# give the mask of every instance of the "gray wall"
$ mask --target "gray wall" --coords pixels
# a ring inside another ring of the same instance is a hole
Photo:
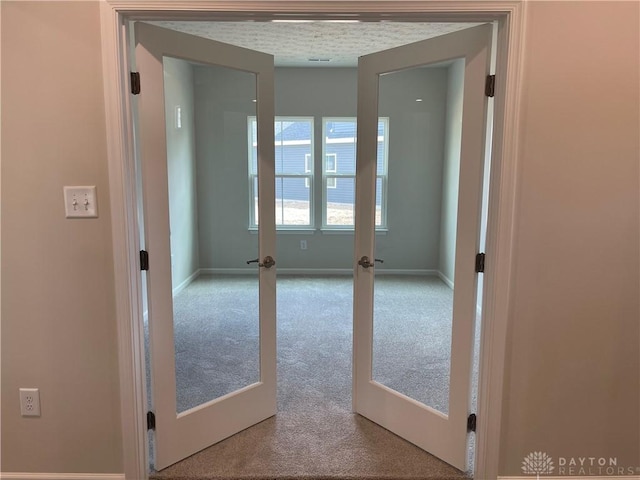
[[[447,73],[448,78],[445,144],[445,152],[442,181],[443,190],[442,201],[439,260],[439,270],[444,277],[454,284],[456,236],[457,226],[458,191],[459,183],[461,138],[462,130],[463,91],[464,83],[464,63],[461,59],[449,66]]]
[[[447,68],[419,68],[380,76],[379,93],[379,116],[389,116],[389,163],[388,234],[376,238],[376,256],[385,259],[384,267],[391,269],[437,269],[439,265],[443,159],[444,155],[447,79]],[[415,102],[420,97],[423,102]]]
[[[199,255],[201,268],[248,268],[245,261],[258,256],[258,235],[248,233],[249,214],[247,116],[256,114],[256,104],[251,101],[256,98],[255,75],[223,68],[194,66],[198,205],[199,209]]]
[[[167,144],[168,185],[171,241],[172,281],[174,290],[198,270],[199,266],[198,252],[198,214],[196,198],[196,169],[193,90],[193,67],[186,61],[166,57],[164,61],[165,105]],[[176,106],[181,107],[181,128],[176,127]]]
[[[447,71],[443,68],[403,72],[382,77],[380,115],[390,117],[388,215],[390,232],[377,236],[377,255],[385,258],[385,267],[393,269],[437,269],[439,252],[440,208]],[[196,116],[200,222],[200,264],[202,268],[244,268],[244,261],[257,253],[257,235],[248,231],[247,155],[246,116],[253,113],[253,104],[248,100],[254,97],[255,86],[246,73],[223,73],[210,67],[196,67]],[[322,122],[322,117],[356,117],[357,73],[355,69],[285,69],[276,69],[276,116],[314,116],[316,180],[321,177]],[[277,261],[280,268],[351,268],[353,260],[353,234],[349,232],[327,233],[311,232],[277,234]],[[321,184],[316,181],[315,198],[316,227],[321,224]],[[308,249],[302,252],[299,245],[301,239],[307,240]],[[415,102],[415,98],[424,98],[422,103]]]

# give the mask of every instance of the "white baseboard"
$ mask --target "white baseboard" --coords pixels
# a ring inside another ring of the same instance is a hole
[[[277,268],[277,275],[331,275],[353,275],[353,269],[325,269],[303,268]],[[199,270],[202,275],[234,275],[243,274],[247,275],[252,274],[256,274],[256,278],[258,273],[257,266],[253,268],[203,268]]]
[[[177,286],[174,288],[172,293],[174,297],[175,296],[179,293],[197,278],[200,274],[200,269],[198,269],[195,271],[187,278]]]
[[[617,480],[640,480],[640,475],[636,475],[622,476],[618,475],[606,476],[561,476],[541,475],[539,480]],[[497,480],[535,480],[537,479],[536,475],[529,475],[525,476],[498,476]]]
[[[445,275],[440,271],[437,271],[437,274],[439,278],[453,290],[454,288],[454,282],[452,281]]]
[[[16,472],[2,472],[0,475],[0,480],[125,480],[125,474],[106,474],[84,473],[38,473]]]
[[[388,269],[378,268],[376,272],[377,275],[403,275],[426,276],[437,276],[438,274],[437,270],[423,269]]]
[[[278,275],[353,275],[353,269],[323,268],[280,268],[276,270]],[[375,271],[377,275],[406,275],[429,276],[438,276],[439,272],[435,270],[387,269],[379,268]],[[216,274],[225,275],[250,274],[255,273],[258,271],[250,268],[203,268],[198,271],[202,275],[212,275]]]
[[[257,278],[258,271],[258,267],[254,266],[253,268],[200,268],[199,271],[200,275],[246,275],[255,274]]]
[[[280,268],[276,271],[278,275],[353,275],[353,269],[341,269],[319,268]]]

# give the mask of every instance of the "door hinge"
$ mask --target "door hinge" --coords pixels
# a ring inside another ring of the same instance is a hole
[[[479,273],[483,273],[485,269],[485,253],[479,253],[476,255],[475,264],[475,272]]]
[[[148,271],[149,269],[149,255],[147,251],[141,249],[140,254],[140,269],[143,271]]]
[[[156,426],[156,420],[154,412],[148,410],[147,415],[147,429],[150,430],[155,430]]]
[[[467,430],[470,432],[475,432],[476,430],[477,418],[475,413],[473,413],[468,416],[467,423]]]
[[[131,94],[136,95],[140,94],[141,89],[140,80],[140,73],[138,72],[130,72],[131,88]]]
[[[488,97],[494,97],[495,91],[495,75],[489,75],[486,77],[485,90],[485,95]]]

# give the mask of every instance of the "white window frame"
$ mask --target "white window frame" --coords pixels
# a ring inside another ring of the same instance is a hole
[[[327,174],[337,174],[337,153],[329,153],[324,156],[325,165],[324,169]],[[326,187],[333,189],[337,188],[337,179],[338,178],[334,177],[327,178]],[[327,160],[329,157],[333,157],[333,169],[329,169],[327,165]]]
[[[322,230],[333,231],[354,231],[355,225],[331,225],[327,224],[327,189],[332,188],[337,188],[337,182],[338,178],[353,178],[355,189],[355,181],[356,173],[354,169],[353,174],[337,174],[337,154],[327,153],[326,126],[328,122],[352,122],[357,123],[357,117],[322,117],[322,156],[324,160],[322,167]],[[387,223],[388,171],[389,131],[389,117],[378,117],[384,126],[383,135],[384,142],[383,159],[383,170],[381,174],[377,173],[376,178],[381,180],[381,223],[376,226],[376,231],[388,231]],[[334,155],[336,158],[334,165],[336,170],[328,170],[326,159],[328,155]],[[352,140],[357,143],[357,137]],[[382,137],[378,137],[379,142]]]
[[[310,189],[312,184],[313,186],[312,178],[313,180],[313,160],[312,162],[313,156],[313,143],[312,145],[312,153],[306,154],[305,155],[305,166],[304,171],[305,169],[305,173],[309,173],[311,174],[311,178],[305,178],[305,186]]]
[[[311,126],[310,150],[311,154],[305,154],[304,165],[304,173],[291,173],[281,174],[275,173],[275,178],[276,182],[281,178],[305,178],[305,187],[309,188],[309,224],[276,224],[276,230],[305,230],[314,229],[314,194],[313,190],[314,152],[314,117],[308,116],[304,117],[300,116],[277,116],[274,120],[275,123],[282,122],[309,122]],[[256,120],[256,116],[247,116],[247,123],[248,171],[249,223],[249,230],[258,230],[258,224],[256,216],[256,207],[257,205],[255,187],[255,181],[257,178],[257,171],[253,171],[252,156],[252,151],[256,146],[255,141],[252,141],[252,127]],[[280,144],[276,141],[273,146],[277,147]],[[298,145],[307,143],[300,143],[300,141],[294,141]]]

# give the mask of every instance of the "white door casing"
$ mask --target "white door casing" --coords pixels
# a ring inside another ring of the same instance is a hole
[[[276,385],[275,268],[260,268],[259,279],[260,381],[184,412],[177,414],[169,220],[163,57],[167,56],[200,63],[226,67],[255,74],[257,88],[258,168],[260,221],[259,230],[259,257],[275,256],[275,222],[273,56],[185,34],[138,22],[135,26],[136,60],[141,80],[141,91],[138,98],[139,140],[142,170],[145,240],[150,259],[150,267],[147,273],[153,401],[156,419],[155,444],[155,469],[161,469],[275,414],[276,410]]]
[[[498,472],[507,330],[510,306],[515,204],[518,170],[518,156],[525,29],[527,12],[522,0],[481,0],[471,3],[463,0],[395,2],[359,1],[350,0],[332,1],[265,2],[234,0],[223,3],[215,1],[185,1],[178,5],[172,0],[108,0],[100,3],[103,75],[104,79],[107,145],[118,337],[118,346],[123,468],[128,479],[147,479],[146,426],[146,405],[140,271],[137,260],[139,247],[132,114],[133,97],[130,92],[129,73],[132,60],[129,50],[130,21],[142,19],[155,20],[179,19],[186,15],[215,19],[228,12],[254,20],[258,14],[263,19],[294,13],[311,18],[329,14],[339,15],[340,11],[372,17],[401,21],[409,11],[412,20],[431,21],[494,21],[498,27],[494,134],[493,144],[483,312],[475,473],[478,478],[497,478]]]
[[[474,261],[478,249],[487,98],[484,91],[486,77],[489,73],[490,63],[491,25],[485,24],[465,30],[361,57],[358,68],[358,147],[357,154],[355,260],[353,407],[355,411],[424,449],[461,470],[467,470],[467,419],[469,412],[476,303],[477,276]],[[419,66],[423,66],[461,58],[465,60],[462,129],[455,266],[455,288],[453,310],[449,411],[446,415],[373,380],[373,306],[374,268],[365,268],[357,263],[363,255],[375,259],[375,204],[378,107],[378,84],[380,75]]]

